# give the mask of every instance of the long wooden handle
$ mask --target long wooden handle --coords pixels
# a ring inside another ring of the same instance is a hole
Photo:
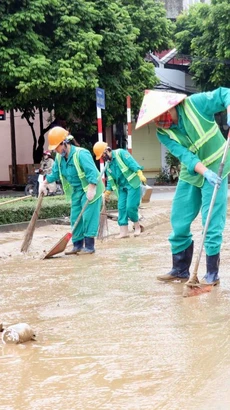
[[[73,226],[72,230],[72,234],[73,234],[82,216],[90,201],[88,200],[87,200],[84,205],[78,217]],[[98,176],[98,180],[100,176],[101,178],[102,176],[105,172],[108,166],[108,162],[107,162],[104,168]]]
[[[89,200],[87,200],[84,205],[79,215],[78,216],[78,217],[73,226],[72,230],[72,234],[73,234],[83,214],[85,210],[89,203]]]
[[[26,195],[28,196],[20,197],[16,198],[8,201],[0,202],[0,206],[3,205],[15,202],[22,200],[24,200],[32,197],[32,195]]]
[[[197,280],[199,264],[200,262],[204,243],[208,229],[212,213],[216,198],[218,189],[218,185],[216,182],[213,192],[206,220],[203,231],[202,238],[199,251],[194,268],[194,270],[190,277],[188,282],[196,282]],[[219,164],[218,176],[221,177],[223,172],[224,167],[228,152],[230,145],[230,132],[229,130],[227,139],[225,145],[223,156],[220,165]]]

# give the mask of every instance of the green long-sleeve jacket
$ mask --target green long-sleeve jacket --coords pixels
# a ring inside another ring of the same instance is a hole
[[[210,128],[215,120],[214,114],[225,110],[230,104],[230,89],[221,87],[213,91],[195,94],[186,98],[191,101],[198,112],[203,116],[205,120],[210,121]],[[160,142],[165,145],[170,152],[179,159],[182,164],[187,168],[188,173],[192,176],[198,175],[195,171],[195,167],[198,162],[202,162],[202,158],[200,158],[194,153],[188,149],[189,141],[186,147],[184,142],[179,143],[171,138],[167,135],[161,135],[161,129],[158,129],[157,136]],[[185,129],[185,125],[182,118],[183,102],[175,107],[178,114],[178,124],[173,124],[170,128],[174,133],[179,135],[181,133],[185,136],[187,133]],[[220,161],[219,160],[207,167],[217,172]],[[223,176],[226,176],[230,172],[229,163],[229,157],[225,167]],[[215,137],[212,138],[211,144],[215,144]]]
[[[89,184],[93,184],[98,185],[98,175],[99,173],[93,159],[91,154],[88,150],[82,149],[76,148],[78,147],[71,146],[70,152],[67,161],[65,158],[61,158],[60,165],[61,174],[68,182],[74,190],[83,190],[82,184],[77,171],[74,161],[73,156],[76,151],[79,150],[79,162],[81,167],[85,174],[86,179]],[[48,183],[56,181],[60,179],[59,168],[57,157],[56,156],[54,164],[52,168],[52,173],[46,176]]]
[[[112,151],[112,159],[109,163],[109,165],[106,172],[107,176],[110,174],[114,180],[117,186],[121,188],[128,187],[126,186],[130,185],[126,178],[122,172],[118,164],[114,151]],[[136,172],[143,169],[128,151],[123,149],[119,149],[119,153],[122,160],[129,169],[130,171],[135,172]],[[112,186],[108,180],[107,183],[106,189],[110,191],[112,190]]]

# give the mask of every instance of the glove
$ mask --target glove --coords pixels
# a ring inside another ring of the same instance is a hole
[[[111,193],[111,191],[107,190],[104,192],[104,198],[106,202],[109,202]]]
[[[96,192],[96,185],[94,184],[90,184],[88,185],[88,189],[86,195],[86,196],[89,201],[92,201],[95,196]]]
[[[206,170],[208,171],[205,171],[203,175],[209,183],[213,186],[218,185],[218,189],[219,188],[222,180],[222,178],[217,175],[217,174],[210,170]]]
[[[138,169],[137,174],[141,182],[146,183],[147,179],[146,178],[141,170],[139,170]]]
[[[227,124],[230,128],[230,112],[228,112],[227,115]]]
[[[46,196],[48,192],[47,189],[48,182],[45,180],[43,182],[39,184],[39,196],[42,192],[44,195],[45,196]]]

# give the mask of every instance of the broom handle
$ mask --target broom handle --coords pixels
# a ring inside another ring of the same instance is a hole
[[[26,195],[28,196],[21,197],[11,200],[3,202],[0,202],[0,206],[3,205],[8,204],[14,202],[16,202],[22,200],[27,199],[32,197],[32,195]]]
[[[73,226],[72,231],[72,235],[77,226],[82,216],[90,201],[88,200],[87,200],[84,205],[78,217]],[[108,165],[108,161],[105,166],[101,172],[98,176],[98,181],[100,176],[101,178],[105,172]]]
[[[209,209],[204,228],[202,238],[198,255],[195,264],[193,273],[189,281],[195,281],[197,278],[199,265],[203,249],[203,247],[206,236],[210,221],[212,212],[215,202],[218,189],[218,184],[215,184],[215,185],[210,204]],[[218,172],[218,176],[221,177],[223,172],[223,170],[228,152],[228,151],[230,144],[230,131],[229,131],[222,159],[219,168]]]
[[[72,235],[74,232],[74,231],[76,228],[83,214],[89,203],[89,200],[87,200],[84,205],[78,217],[73,226],[72,231]]]

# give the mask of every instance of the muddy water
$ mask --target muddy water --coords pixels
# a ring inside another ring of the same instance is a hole
[[[230,228],[226,228],[222,255],[221,274],[221,285],[208,294],[186,299],[182,297],[183,285],[178,283],[166,285],[157,281],[155,276],[160,272],[166,272],[172,263],[167,238],[170,229],[169,222],[163,219],[140,237],[118,241],[111,237],[102,243],[97,243],[96,255],[84,256],[61,256],[46,260],[39,259],[54,227],[47,232],[43,228],[36,231],[32,251],[26,256],[13,252],[13,256],[1,258],[1,284],[0,319],[5,325],[21,322],[28,322],[37,332],[37,341],[20,345],[0,345],[0,362],[1,410],[81,409],[118,410],[156,410],[196,410],[226,410],[230,408],[229,376],[230,355],[229,340],[230,336],[229,305],[230,300],[229,253]],[[12,233],[1,238],[9,248],[9,236],[16,250],[22,239],[22,233]],[[199,247],[200,233],[200,220],[194,223],[194,237]],[[60,232],[56,229],[57,237],[61,238],[64,227],[60,227]],[[201,275],[205,265],[202,256]]]

